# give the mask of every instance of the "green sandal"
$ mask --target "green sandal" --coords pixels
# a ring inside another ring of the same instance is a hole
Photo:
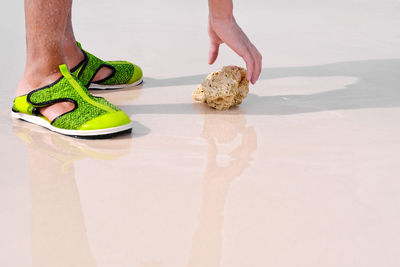
[[[78,45],[81,49],[85,57],[78,65],[71,69],[71,73],[77,77],[88,89],[121,89],[121,88],[137,86],[143,82],[143,75],[142,71],[140,67],[131,63],[127,61],[104,61],[100,59],[86,51],[82,49],[81,44],[77,42]],[[102,67],[106,67],[112,70],[112,73],[107,77],[99,81],[93,82],[92,81],[96,74]]]
[[[87,89],[77,78],[70,74],[66,65],[59,66],[62,76],[57,81],[50,85],[35,90],[26,95],[15,98],[12,110],[12,117],[30,122],[46,128],[50,130],[61,134],[78,137],[91,137],[100,138],[112,136],[120,133],[131,132],[132,128],[132,124],[130,119],[124,112],[107,101],[103,98],[92,96]],[[72,102],[75,106],[73,110],[59,116],[52,121],[40,114],[39,109],[59,102]]]

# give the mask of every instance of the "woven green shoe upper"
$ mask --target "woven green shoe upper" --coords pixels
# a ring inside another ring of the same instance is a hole
[[[73,110],[59,116],[50,123],[57,128],[72,130],[92,130],[116,127],[130,123],[129,117],[121,110],[107,101],[103,98],[92,96],[82,82],[68,72],[67,65],[61,65],[60,70],[63,76],[51,85],[37,89],[28,94],[16,98],[14,101],[13,111],[25,113],[31,115],[41,116],[43,118],[38,111],[39,108],[49,106],[55,103],[68,101],[76,104]]]
[[[127,61],[104,61],[100,59],[88,52],[82,49],[80,43],[77,43],[81,49],[85,57],[84,60],[71,70],[71,71],[88,89],[90,84],[97,73],[102,67],[106,67],[112,70],[112,73],[107,77],[99,81],[94,82],[97,84],[106,85],[128,85],[140,80],[143,75],[142,71],[139,66],[133,64]]]

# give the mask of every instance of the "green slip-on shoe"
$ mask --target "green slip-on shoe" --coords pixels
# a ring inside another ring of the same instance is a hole
[[[12,117],[33,123],[58,133],[70,136],[83,137],[100,138],[113,136],[122,133],[131,132],[132,128],[132,124],[130,118],[121,110],[104,99],[104,98],[92,96],[87,89],[77,78],[70,74],[66,65],[59,66],[62,76],[52,84],[35,90],[26,95],[15,98],[11,113]],[[59,116],[52,121],[40,114],[39,109],[60,102],[70,102],[75,105],[74,109]]]
[[[121,88],[137,86],[143,82],[143,73],[140,67],[127,61],[104,61],[84,50],[82,48],[80,43],[77,43],[81,49],[85,57],[78,65],[71,69],[71,73],[77,77],[88,89],[121,89]],[[104,79],[95,82],[91,82],[97,73],[102,67],[106,67],[111,69],[112,73]]]

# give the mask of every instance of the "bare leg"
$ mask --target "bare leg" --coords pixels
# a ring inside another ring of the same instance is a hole
[[[26,34],[27,59],[24,74],[17,88],[17,96],[26,94],[33,90],[50,84],[58,79],[61,75],[58,68],[59,65],[66,63],[63,46],[64,35],[67,23],[67,18],[72,6],[72,0],[25,0]],[[55,105],[40,109],[40,112],[49,119],[52,120],[59,115],[73,109],[73,104],[68,102],[53,104]]]
[[[84,55],[80,49],[77,45],[73,30],[71,15],[71,10],[70,8],[67,19],[67,23],[65,31],[64,42],[64,51],[68,67],[71,69],[77,65],[84,59]],[[102,79],[108,76],[113,72],[108,68],[103,67],[96,75],[93,80],[93,81],[97,81]]]

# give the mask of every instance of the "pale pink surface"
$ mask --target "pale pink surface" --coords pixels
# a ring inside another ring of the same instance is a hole
[[[101,58],[130,60],[143,67],[146,79],[142,88],[97,93],[123,108],[134,121],[134,134],[113,140],[94,141],[70,139],[10,118],[9,113],[15,87],[24,67],[24,41],[22,3],[9,1],[5,15],[0,17],[1,42],[0,127],[1,147],[0,178],[0,266],[15,267],[112,266],[168,267],[185,266],[262,267],[266,266],[343,267],[400,266],[400,180],[400,90],[400,34],[399,1],[338,1],[240,1],[235,7],[236,19],[263,54],[264,69],[258,82],[240,107],[226,112],[218,112],[192,100],[191,93],[207,74],[229,64],[243,65],[242,60],[223,46],[215,66],[208,67],[207,7],[205,1],[92,1],[76,1],[73,16],[77,38]]]

